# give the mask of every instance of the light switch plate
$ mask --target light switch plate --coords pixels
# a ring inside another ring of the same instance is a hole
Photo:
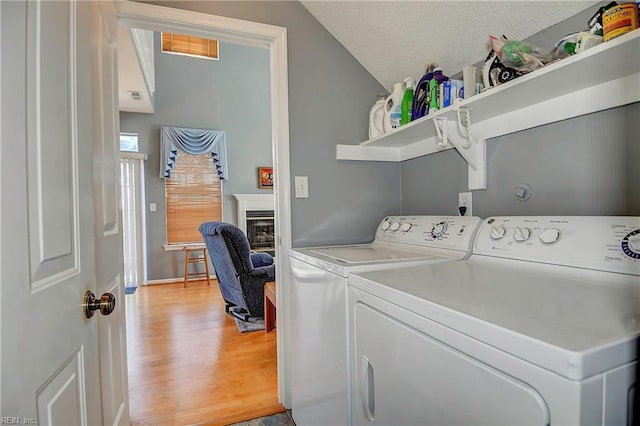
[[[308,185],[308,176],[295,176],[294,180],[295,188],[295,198],[309,198]]]
[[[150,203],[149,206],[149,211],[151,212],[155,212],[157,209],[156,203]]]

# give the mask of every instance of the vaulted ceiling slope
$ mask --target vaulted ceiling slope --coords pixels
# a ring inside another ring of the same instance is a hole
[[[428,63],[437,62],[448,76],[461,72],[463,66],[484,60],[489,50],[489,34],[505,35],[510,39],[522,40],[540,31],[566,19],[597,3],[593,1],[371,1],[364,0],[333,1],[301,0],[304,7],[387,89],[407,77],[421,78]],[[554,46],[539,46],[543,48],[551,48]]]

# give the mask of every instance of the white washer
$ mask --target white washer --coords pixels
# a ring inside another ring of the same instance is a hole
[[[353,424],[409,425],[424,424],[451,425],[630,425],[637,359],[637,340],[640,333],[640,217],[498,217],[485,220],[479,229],[470,258],[465,261],[354,274],[349,278],[352,345]]]
[[[291,313],[292,391],[292,414],[297,425],[331,425],[342,426],[350,424],[350,407],[347,308],[347,277],[349,273],[384,269],[402,264],[407,265],[453,261],[466,258],[470,252],[473,237],[481,220],[475,217],[411,216],[392,216],[384,219],[378,226],[373,243],[366,244],[296,249],[290,251],[290,279],[292,284],[290,305]]]

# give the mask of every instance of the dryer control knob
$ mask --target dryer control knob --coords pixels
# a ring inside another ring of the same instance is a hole
[[[636,253],[640,253],[640,233],[633,235],[628,238],[629,247]],[[640,230],[638,231],[635,232],[639,232]]]
[[[532,231],[528,228],[522,227],[515,227],[514,232],[514,237],[513,237],[516,242],[523,242],[527,241],[530,237]]]
[[[383,222],[381,227],[383,231],[385,231],[389,229],[391,225],[392,224],[388,221],[384,221],[386,222]]]
[[[542,232],[539,236],[540,241],[545,244],[551,244],[557,242],[560,238],[561,233],[559,229],[555,228],[551,228]]]
[[[501,226],[493,226],[490,231],[490,238],[493,240],[499,240],[503,238],[505,236],[506,232],[505,228]]]
[[[412,227],[412,224],[410,223],[405,223],[401,225],[400,230],[404,232],[408,232]]]
[[[393,222],[390,227],[390,230],[393,231],[397,231],[400,227],[400,223],[398,222]]]

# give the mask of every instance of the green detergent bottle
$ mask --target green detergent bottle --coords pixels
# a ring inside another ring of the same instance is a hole
[[[438,110],[440,105],[439,86],[445,81],[449,80],[449,77],[445,76],[441,68],[435,68],[433,72],[433,78],[429,82],[429,108],[428,113],[434,112]]]
[[[412,118],[412,110],[414,94],[414,82],[413,78],[409,77],[404,80],[405,84],[405,90],[402,101],[401,108],[401,125],[404,125],[410,122]]]

